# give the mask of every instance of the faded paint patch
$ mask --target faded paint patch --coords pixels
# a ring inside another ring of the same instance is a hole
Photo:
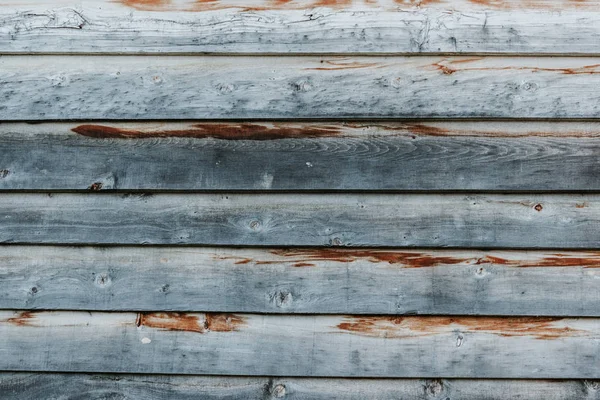
[[[334,137],[342,134],[340,126],[315,125],[297,126],[282,124],[265,125],[244,123],[236,124],[205,123],[192,125],[188,129],[160,130],[146,130],[128,129],[104,125],[79,125],[71,130],[81,135],[94,138],[128,139],[141,138],[167,138],[171,137],[190,138],[209,138],[227,140],[272,140],[298,138]]]
[[[347,317],[336,327],[342,331],[369,337],[400,338],[405,338],[437,335],[456,331],[493,334],[506,337],[527,336],[542,340],[550,340],[572,336],[586,336],[590,332],[561,325],[562,318],[536,317],[520,317],[514,318],[500,317],[416,317]]]
[[[198,315],[194,315],[182,313],[164,312],[166,313],[139,313],[136,320],[137,327],[146,327],[171,331],[181,331],[202,333],[213,332],[229,332],[236,331],[241,327],[245,325],[245,318],[234,314],[210,313],[204,314],[204,319],[202,322]]]

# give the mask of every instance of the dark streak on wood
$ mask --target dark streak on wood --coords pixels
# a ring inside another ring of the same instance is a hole
[[[554,326],[563,318],[545,317],[523,317],[513,318],[491,317],[347,317],[345,321],[336,326],[340,330],[364,336],[395,338],[404,338],[418,336],[431,336],[453,328],[463,331],[488,333],[506,337],[519,336],[530,336],[537,339],[550,340],[568,336],[582,336],[588,333],[584,331],[568,327]]]
[[[141,327],[143,326],[157,329],[173,331],[182,331],[202,333],[213,332],[229,332],[236,331],[245,324],[245,318],[233,314],[213,313],[207,313],[203,322],[200,321],[198,316],[183,313],[165,312],[163,313],[138,313],[136,321],[136,326]]]
[[[210,138],[228,140],[271,140],[297,138],[333,137],[343,134],[339,126],[331,126],[315,125],[298,128],[276,124],[272,127],[258,124],[243,123],[237,124],[214,124],[205,123],[193,125],[188,129],[176,130],[155,130],[149,131],[119,128],[103,125],[80,125],[71,130],[81,135],[94,138],[113,138],[120,139],[143,138],[165,138],[170,137],[193,138]]]

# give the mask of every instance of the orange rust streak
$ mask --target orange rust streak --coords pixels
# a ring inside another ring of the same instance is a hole
[[[563,8],[574,7],[572,8],[589,7],[597,6],[597,2],[584,0],[572,0],[556,2],[545,0],[522,0],[518,1],[502,0],[467,0],[472,3],[472,4],[499,9],[512,9],[516,8],[533,9],[538,8],[546,10],[556,8],[556,6]]]
[[[229,3],[217,0],[200,0],[190,1],[184,5],[177,5],[173,4],[172,0],[113,0],[125,6],[129,7],[142,11],[174,11],[193,12],[217,10],[228,9],[239,9],[245,11],[278,10],[290,10],[309,9],[317,7],[336,8],[344,8],[352,5],[353,0],[317,0],[310,3],[305,3],[300,1],[280,0],[263,0],[264,5],[249,6],[242,3],[237,4],[233,2]],[[366,4],[377,5],[376,3],[368,3]]]
[[[589,253],[589,257],[571,257],[567,255],[559,254],[535,260],[511,260],[499,257],[488,255],[482,258],[466,257],[436,256],[430,254],[373,250],[347,250],[319,249],[295,250],[271,250],[271,253],[278,256],[291,258],[294,263],[308,263],[318,261],[354,262],[360,259],[366,260],[374,263],[379,262],[386,262],[390,264],[399,264],[406,268],[418,268],[460,264],[471,265],[490,264],[529,268],[530,267],[571,267],[600,268],[600,253]],[[275,261],[263,262],[257,261],[256,264],[263,263],[275,263]]]
[[[346,317],[344,321],[336,326],[340,330],[363,336],[393,338],[404,338],[436,335],[442,333],[448,333],[458,329],[463,331],[488,333],[506,337],[521,336],[530,336],[537,339],[550,340],[570,336],[581,336],[587,334],[586,331],[574,329],[569,327],[556,327],[555,323],[560,322],[563,318],[545,317],[519,317],[515,318],[499,317],[414,317]]]
[[[233,314],[213,313],[209,313],[205,315],[205,325],[209,331],[218,332],[229,332],[238,331],[241,327],[245,326],[246,322],[245,318],[241,316]]]
[[[383,125],[381,129],[404,131],[411,134],[423,136],[456,137],[484,137],[503,138],[508,137],[512,138],[531,137],[559,137],[563,138],[570,137],[596,137],[600,135],[600,132],[587,132],[583,131],[579,132],[574,131],[570,132],[552,132],[530,131],[519,133],[513,133],[501,131],[481,131],[453,130],[424,124],[410,123],[406,123],[398,126],[391,125],[387,126]],[[347,126],[359,128],[359,125],[349,125]]]
[[[317,266],[314,263],[298,262],[292,265],[295,267],[312,267]]]
[[[510,66],[504,67],[477,67],[453,68],[454,64],[463,63],[470,60],[459,60],[457,61],[452,61],[446,64],[442,64],[443,61],[431,64],[431,66],[445,74],[449,75],[461,71],[493,71],[514,70],[518,70],[536,72],[557,72],[563,74],[574,75],[585,74],[589,75],[596,74],[600,74],[600,64],[596,64],[584,66],[577,68],[554,68],[532,67],[514,67]]]
[[[327,60],[322,63],[327,65],[321,67],[309,68],[305,68],[305,70],[323,70],[325,71],[336,70],[355,69],[381,67],[380,63],[369,63],[351,62],[335,61],[331,60]]]
[[[197,316],[178,313],[166,312],[168,313],[139,313],[136,321],[136,325],[165,330],[174,331],[183,331],[205,333],[206,329],[205,326],[200,324]]]
[[[217,332],[227,332],[236,331],[246,323],[243,317],[232,314],[210,313],[205,314],[205,320],[201,323],[198,316],[181,313],[166,312],[164,313],[139,313],[136,320],[136,325],[171,331],[181,331],[202,333],[206,333],[210,331]]]
[[[8,322],[7,323],[19,326],[35,326],[33,323],[36,318],[35,314],[32,312],[26,311],[22,311],[24,312],[20,312],[18,316],[9,318],[4,322]]]
[[[341,128],[336,126],[305,126],[301,128],[284,125],[278,125],[268,126],[256,124],[212,124],[207,123],[192,125],[189,129],[169,130],[158,130],[148,131],[132,129],[127,129],[102,125],[79,125],[71,130],[81,135],[94,138],[116,138],[120,139],[170,137],[193,138],[210,138],[228,140],[271,140],[297,138],[311,138],[339,136],[342,132]]]
[[[301,263],[315,261],[324,261],[353,262],[359,259],[365,259],[371,262],[386,262],[390,264],[401,264],[406,268],[413,268],[430,267],[440,265],[458,264],[468,261],[468,259],[443,256],[435,256],[418,253],[366,250],[344,250],[322,249],[316,249],[314,250],[272,250],[271,253],[280,256],[293,258],[295,263]]]

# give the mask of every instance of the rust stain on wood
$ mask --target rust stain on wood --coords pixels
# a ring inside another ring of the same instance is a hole
[[[600,268],[600,253],[587,253],[588,257],[572,256],[565,254],[557,253],[534,260],[513,260],[487,255],[485,257],[478,259],[476,264],[489,264],[502,265],[522,268],[549,267],[572,267],[595,268]]]
[[[428,253],[379,250],[317,249],[270,249],[270,253],[289,260],[274,260],[254,259],[246,257],[232,256],[215,256],[216,260],[233,260],[235,264],[272,265],[287,262],[292,263],[292,267],[316,267],[318,262],[336,262],[351,263],[360,260],[364,260],[374,263],[384,263],[401,266],[403,268],[423,268],[461,264],[466,266],[473,265],[501,265],[511,267],[529,268],[540,267],[569,267],[600,268],[600,252],[589,252],[573,255],[556,253],[533,260],[519,259],[509,259],[491,255],[467,257],[453,256],[448,255],[438,256]]]
[[[554,9],[559,7],[564,8],[572,7],[576,8],[583,7],[592,7],[597,6],[597,2],[584,0],[569,0],[566,2],[556,2],[544,0],[527,0],[521,1],[499,0],[467,0],[471,3],[480,6],[499,9],[516,9],[520,8],[527,9],[535,9],[537,8],[546,10],[549,9]]]
[[[419,6],[417,7],[433,4],[439,4],[444,2],[444,0],[394,0],[395,3],[402,6]]]
[[[302,262],[298,262],[293,264],[294,267],[312,267],[317,266],[313,263]]]
[[[406,268],[414,268],[431,267],[441,265],[459,264],[467,261],[467,259],[444,256],[438,256],[422,253],[370,250],[345,250],[323,249],[312,249],[308,250],[272,250],[271,253],[288,258],[292,258],[294,263],[310,263],[316,261],[333,261],[349,263],[362,259],[372,262],[384,262],[390,264],[399,264]]]
[[[322,60],[321,63],[322,66],[318,67],[305,68],[305,70],[322,70],[326,71],[337,70],[356,69],[369,68],[380,68],[385,66],[379,63],[367,63],[348,60]]]
[[[205,316],[205,326],[208,331],[219,332],[227,332],[238,331],[242,327],[246,325],[246,321],[244,317],[233,314],[213,313],[206,313]]]
[[[17,316],[6,319],[5,322],[6,322],[13,325],[20,326],[35,326],[34,322],[36,318],[35,314],[33,312],[27,311],[22,311],[24,312],[20,312]]]
[[[450,75],[458,72],[467,71],[503,71],[508,70],[529,71],[533,73],[540,72],[552,72],[569,75],[585,75],[600,74],[600,64],[595,64],[572,68],[549,68],[539,67],[517,66],[493,67],[462,67],[460,64],[476,61],[479,59],[473,58],[471,59],[458,59],[454,60],[444,59],[425,67],[441,71],[443,74]]]
[[[171,5],[171,0],[119,0],[120,3],[128,7],[134,8],[139,10],[148,11],[160,11],[169,9]]]
[[[171,0],[113,0],[125,6],[129,7],[142,11],[173,11],[196,12],[227,9],[238,9],[244,11],[279,10],[288,10],[309,9],[318,7],[333,8],[347,7],[353,5],[353,0],[317,0],[306,3],[301,1],[281,0],[264,0],[262,5],[247,6],[243,3],[227,2],[216,0],[192,0],[182,3],[176,4]],[[367,2],[366,5],[378,5],[375,3]]]
[[[457,137],[481,137],[500,138],[547,137],[573,138],[582,137],[596,137],[600,136],[600,132],[577,131],[559,132],[561,131],[553,132],[535,131],[515,132],[496,130],[497,131],[471,130],[462,129],[460,130],[444,128],[436,126],[418,123],[407,123],[399,126],[379,126],[383,129],[405,131],[410,134],[422,136]]]
[[[272,140],[296,138],[313,138],[338,136],[342,134],[341,127],[325,125],[308,125],[300,127],[283,124],[264,125],[247,123],[233,124],[206,123],[191,125],[188,129],[146,130],[128,129],[103,125],[79,125],[71,130],[76,133],[85,136],[95,138],[127,139],[140,138],[165,138],[169,137],[192,138],[209,138],[227,140]]]
[[[545,317],[519,317],[515,318],[505,317],[412,317],[347,317],[336,327],[342,331],[369,337],[400,338],[405,338],[436,335],[443,333],[450,333],[454,331],[488,333],[506,337],[527,336],[542,340],[550,340],[572,336],[584,336],[589,332],[565,326],[559,326],[563,318]]]
[[[100,182],[96,182],[94,183],[88,187],[89,190],[94,191],[98,191],[102,189],[103,184]]]
[[[163,313],[138,313],[135,325],[139,327],[144,326],[163,330],[176,331],[182,331],[202,333],[213,332],[229,332],[236,331],[241,327],[245,325],[245,318],[234,314],[212,313],[204,314],[204,321],[200,320],[199,316],[182,313],[165,312]]]
[[[171,0],[111,0],[128,7],[143,11],[173,11],[196,12],[226,9],[238,9],[244,11],[279,10],[295,10],[310,9],[319,7],[330,8],[348,8],[354,4],[370,6],[380,9],[391,9],[386,2],[378,0],[365,0],[361,1],[351,0],[316,0],[304,2],[297,0],[264,0],[260,3],[256,2],[253,6],[247,5],[242,2],[211,0],[192,0],[175,2]],[[577,0],[555,2],[547,0],[529,0],[521,1],[499,0],[469,0],[470,4],[485,8],[504,9],[543,9],[592,8],[597,7],[597,2],[593,1]],[[394,5],[402,7],[420,7],[439,4],[447,4],[447,8],[454,8],[452,2],[448,0],[394,0]]]

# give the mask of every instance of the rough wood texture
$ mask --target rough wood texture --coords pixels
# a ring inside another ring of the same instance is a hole
[[[273,246],[339,246],[527,248],[597,248],[600,238],[600,195],[467,195],[343,194],[112,194],[107,193],[81,194],[1,193],[0,198],[0,242],[42,244],[151,244]]]
[[[238,119],[345,118],[497,117],[510,118],[600,118],[600,58],[472,57],[468,58],[414,57],[200,57],[178,56],[169,57],[5,56],[0,59],[0,120],[107,119]]]
[[[243,400],[251,399],[326,400],[334,399],[353,400],[375,399],[380,400],[498,400],[517,399],[540,400],[570,400],[577,399],[600,400],[600,384],[595,381],[488,380],[416,379],[359,379],[263,378],[154,375],[136,375],[29,373],[0,373],[0,389],[4,400],[45,399],[57,397],[62,400],[88,399],[93,400],[119,399],[126,400],[183,400],[214,399]]]
[[[41,124],[4,123],[0,125],[0,189],[37,190],[286,190],[535,190],[600,190],[600,123],[498,122],[374,123],[112,123],[92,122]]]
[[[127,248],[43,247],[0,246],[0,309],[38,309],[178,311],[255,312],[261,313],[402,314],[600,316],[600,297],[597,289],[600,270],[600,254],[591,252],[571,253],[451,251],[430,251],[298,249],[255,249]]]
[[[303,53],[485,53],[599,54],[598,41],[600,37],[599,1],[539,0],[535,1],[503,0],[486,1],[464,0],[421,1],[415,0],[314,0],[310,1],[230,0],[201,1],[197,0],[55,0],[50,4],[43,0],[28,0],[0,5],[0,51],[6,53],[60,53],[69,52],[102,53]]]
[[[535,378],[598,378],[600,320],[550,317],[422,317],[291,316],[243,314],[117,313],[0,311],[0,370],[160,373],[333,377],[406,377]]]

